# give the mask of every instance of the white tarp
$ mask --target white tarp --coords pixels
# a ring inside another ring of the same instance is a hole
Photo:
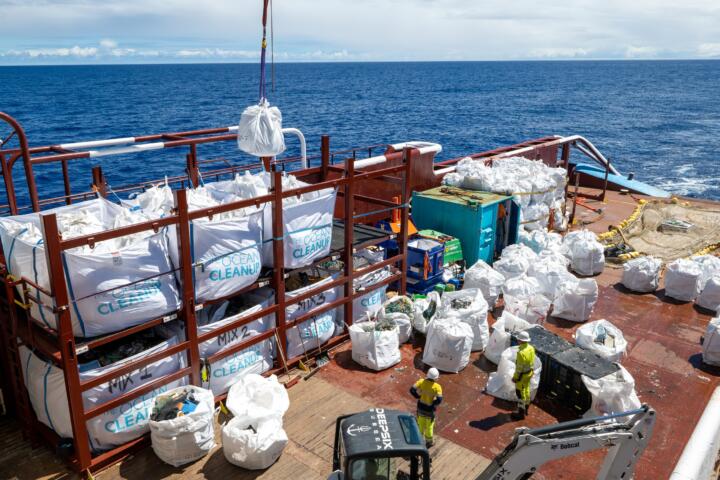
[[[333,308],[313,316],[304,322],[287,330],[286,334],[287,340],[287,358],[291,359],[306,352],[320,347],[336,334],[336,327],[337,309]],[[290,322],[305,314],[326,304],[335,301],[340,293],[340,287],[334,287],[321,292],[286,308],[286,321]],[[301,295],[310,290],[331,282],[335,279],[331,276],[315,283],[286,293],[286,299],[290,300]]]
[[[273,416],[260,419],[253,419],[246,417],[235,417],[222,427],[222,440],[223,452],[226,460],[232,464],[248,470],[262,470],[268,468],[277,461],[288,442],[288,437],[282,426],[282,419]]]
[[[587,276],[599,274],[603,271],[605,262],[603,245],[597,241],[595,234],[587,230],[569,232],[563,239],[563,245],[566,251],[566,254],[571,261],[570,268],[579,275]]]
[[[482,293],[479,289],[464,289],[459,291],[445,292],[442,297],[442,304],[437,318],[441,318],[447,316],[456,316],[463,322],[471,326],[474,335],[472,347],[472,351],[481,351],[485,349],[489,340],[489,328],[487,320],[487,315],[488,309]]]
[[[511,334],[529,328],[532,324],[504,310],[502,314],[493,325],[493,331],[490,337],[488,345],[484,353],[485,358],[495,364],[499,363],[503,352],[511,346]]]
[[[62,256],[65,277],[71,302],[70,312],[75,336],[90,337],[115,332],[176,311],[180,306],[180,297],[170,262],[166,238],[163,232],[155,233],[150,231],[127,238],[100,242],[93,248],[87,246],[65,251]],[[0,219],[0,235],[9,271],[12,275],[25,277],[46,289],[50,289],[45,253],[41,233],[41,220],[37,213]],[[130,215],[127,210],[102,198],[47,210],[42,214],[57,213],[59,228],[65,239],[112,229],[142,220]],[[32,317],[51,329],[57,329],[56,319],[52,309],[52,299],[29,285],[29,295],[36,301],[30,302]]]
[[[412,333],[412,326],[414,318],[414,307],[411,299],[405,296],[395,296],[385,302],[379,311],[378,316],[378,321],[389,321],[398,326],[399,332],[399,339],[400,343],[405,343],[409,341]],[[409,313],[403,313],[402,311],[392,312],[388,312],[388,307],[397,302],[401,302],[407,306]]]
[[[595,279],[573,279],[564,282],[559,285],[553,304],[552,316],[578,322],[583,322],[589,319],[591,314],[598,299],[598,287]]]
[[[639,399],[635,391],[635,383],[633,378],[624,367],[620,366],[620,370],[597,380],[593,380],[583,375],[580,377],[590,393],[592,398],[591,409],[585,414],[588,416],[599,416],[616,414],[640,408],[641,404]]]
[[[519,347],[515,346],[506,349],[502,354],[499,362],[497,371],[490,373],[485,391],[494,397],[514,402],[518,400],[515,391],[515,385],[512,379],[515,372],[517,355]],[[533,375],[530,381],[530,396],[531,402],[535,397],[539,386],[542,367],[539,357],[535,355],[535,360],[533,366]]]
[[[466,367],[469,361],[473,340],[473,333],[471,327],[456,317],[449,317],[441,319],[436,318],[428,325],[425,345],[422,359],[424,363],[445,372],[457,373]]]
[[[239,149],[256,157],[274,157],[285,151],[284,136],[282,132],[282,115],[278,107],[271,106],[264,98],[259,104],[248,106],[243,112],[239,121],[237,141]]]
[[[247,417],[253,420],[274,417],[281,418],[289,408],[289,398],[286,388],[279,383],[275,375],[264,377],[260,375],[252,374],[240,378],[230,389],[226,401],[226,407],[236,417]]]
[[[463,289],[470,288],[476,288],[481,290],[490,310],[494,309],[498,298],[502,291],[502,287],[505,281],[504,275],[495,270],[482,260],[479,260],[465,272]]]
[[[710,320],[706,329],[702,344],[702,356],[705,363],[709,365],[720,366],[720,315]]]
[[[694,301],[700,291],[700,285],[703,272],[695,261],[683,259],[678,259],[667,266],[665,274],[665,295],[680,301],[688,302]]]
[[[400,362],[401,358],[399,347],[399,334],[397,326],[389,330],[383,329],[376,329],[376,322],[362,322],[354,324],[349,327],[349,333],[352,345],[352,359],[359,364],[372,370],[378,371],[386,369]]]
[[[592,351],[605,358],[613,362],[620,362],[626,353],[627,347],[627,343],[620,329],[607,320],[601,319],[581,326],[576,330],[575,335],[576,344],[585,349]]]
[[[24,380],[30,400],[38,420],[56,432],[61,438],[69,438],[73,436],[63,371],[50,362],[44,361],[22,345],[20,351]],[[134,398],[121,405],[87,421],[87,430],[91,449],[96,452],[110,449],[123,444],[141,436],[148,432],[148,423],[155,397],[171,389],[185,384],[184,378],[159,387],[150,392]],[[163,376],[177,371],[185,366],[184,353],[181,352],[120,376],[106,383],[93,388],[83,393],[83,403],[86,411],[99,406],[121,395],[132,391]],[[86,371],[80,373],[80,381],[89,381],[111,370],[143,357],[166,349],[178,343],[177,338],[172,338],[145,351],[110,365]]]
[[[418,298],[413,301],[414,314],[413,323],[413,328],[422,334],[426,333],[428,324],[435,318],[441,305],[441,298],[438,292],[433,291],[427,294],[426,298]]]
[[[624,265],[623,269],[622,284],[631,291],[646,293],[655,291],[659,285],[659,281],[662,264],[661,260],[650,256],[644,256],[627,261]]]
[[[150,419],[150,427],[152,447],[156,455],[163,461],[176,467],[192,462],[204,456],[215,447],[214,434],[214,397],[211,391],[195,386],[183,386],[156,397],[154,409],[158,409],[158,404],[173,394],[186,392],[192,395],[198,403],[194,411],[172,419],[155,421]]]
[[[696,300],[697,305],[701,307],[712,311],[716,313],[720,313],[720,274],[711,277],[705,282],[704,287]]]

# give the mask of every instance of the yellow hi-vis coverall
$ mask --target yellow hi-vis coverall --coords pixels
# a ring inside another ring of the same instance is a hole
[[[432,441],[434,432],[435,416],[435,409],[442,401],[442,389],[439,383],[428,379],[419,379],[413,386],[410,391],[413,396],[418,399],[417,404],[417,418],[420,431],[424,436],[426,441]]]
[[[515,384],[516,394],[524,409],[530,404],[530,381],[533,375],[533,369],[535,358],[535,350],[533,346],[528,343],[520,344],[516,359],[516,365],[515,372],[513,376],[513,381]]]

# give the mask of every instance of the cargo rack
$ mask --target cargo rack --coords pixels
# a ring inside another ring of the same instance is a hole
[[[195,385],[202,385],[199,344],[265,316],[275,315],[275,327],[214,354],[205,360],[213,362],[274,337],[279,352],[268,374],[286,372],[306,356],[286,357],[286,331],[323,312],[342,307],[346,323],[353,323],[353,299],[392,283],[403,294],[406,288],[408,220],[414,163],[431,164],[435,152],[407,145],[400,150],[386,145],[380,161],[362,162],[362,153],[370,157],[380,145],[330,152],[330,136],[322,135],[320,155],[311,158],[255,159],[255,163],[232,164],[225,159],[198,160],[198,148],[205,144],[237,141],[232,127],[219,128],[29,148],[24,129],[10,116],[0,111],[0,125],[8,124],[11,134],[0,141],[0,159],[7,203],[0,206],[0,215],[14,215],[31,211],[40,213],[51,289],[44,289],[30,279],[14,277],[7,271],[4,253],[0,257],[0,271],[5,287],[0,297],[0,340],[3,346],[0,361],[6,369],[3,376],[10,380],[16,414],[25,434],[35,446],[40,440],[58,449],[62,438],[36,419],[25,387],[18,349],[21,344],[39,352],[63,371],[73,433],[73,445],[66,458],[73,469],[85,476],[116,463],[149,443],[148,434],[97,455],[90,450],[86,421],[170,382],[183,378]],[[72,329],[69,298],[61,257],[64,250],[173,225],[177,226],[180,265],[173,267],[181,278],[181,310],[102,337],[75,339]],[[193,220],[266,203],[272,205],[274,267],[252,285],[231,295],[235,296],[269,284],[275,291],[275,304],[209,332],[198,335],[196,312],[223,299],[195,304],[192,277],[193,265],[187,251],[190,243],[189,224]],[[284,280],[291,271],[284,268],[282,200],[286,198],[328,188],[337,188],[331,254],[313,264],[340,258],[344,263],[342,276],[293,298],[286,298]],[[112,194],[130,193],[164,181],[176,187],[174,213],[159,219],[69,239],[61,239],[55,214],[42,215],[42,209]],[[92,188],[87,191],[72,193],[68,162],[102,156],[139,153],[159,149],[187,149],[185,175],[110,189],[100,166],[92,166]],[[80,381],[77,356],[90,349],[176,319],[185,323],[186,338],[175,345],[117,367],[91,380]],[[204,180],[261,168],[271,173],[272,187],[267,195],[189,212],[185,187],[197,187]],[[86,411],[83,403],[83,392],[156,361],[182,352],[187,356],[187,366]],[[60,164],[65,195],[41,199],[32,167],[42,164]],[[385,241],[395,237],[399,246],[398,255],[354,271],[352,257],[356,250]],[[58,331],[48,329],[30,317],[30,302],[40,303],[28,293],[29,286],[53,298]],[[335,300],[313,309],[292,321],[286,321],[286,307],[341,285],[345,291]],[[353,279],[386,267],[392,268],[390,277],[360,291],[353,290]],[[302,161],[307,168],[291,171],[299,179],[311,185],[289,190],[282,189],[281,177],[286,166]],[[367,225],[399,208],[401,229],[397,235]],[[12,167],[22,160],[29,204],[18,203]],[[346,332],[306,354],[317,354],[347,340]],[[309,167],[308,160],[319,160],[319,166]],[[213,167],[201,172],[200,167],[219,163]],[[391,195],[399,198],[399,202],[385,200]],[[18,147],[8,148],[13,138]]]

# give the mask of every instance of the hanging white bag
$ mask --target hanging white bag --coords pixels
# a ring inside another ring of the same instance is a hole
[[[511,346],[511,337],[512,333],[521,331],[531,327],[530,323],[514,315],[507,311],[503,311],[502,315],[493,325],[493,330],[490,336],[489,342],[484,352],[484,357],[492,363],[498,364],[504,351]]]
[[[399,347],[399,335],[397,326],[387,329],[378,329],[378,324],[374,322],[363,322],[353,324],[348,328],[352,346],[352,359],[359,364],[372,370],[379,371],[386,369],[400,362],[401,358]]]
[[[235,417],[222,427],[222,442],[224,455],[228,462],[239,467],[250,470],[262,470],[268,468],[277,461],[288,442],[288,437],[282,426],[282,418],[272,416],[259,419],[252,419],[248,417]]]
[[[226,407],[236,417],[249,418],[251,421],[271,417],[281,418],[289,408],[289,399],[286,388],[278,382],[277,377],[273,375],[266,377],[254,374],[250,374],[243,377],[230,387],[226,401]]]
[[[702,340],[702,354],[703,362],[709,365],[720,366],[720,316],[710,319],[705,334]]]
[[[162,461],[176,467],[192,462],[204,456],[215,447],[214,434],[214,395],[208,390],[193,386],[178,387],[157,397],[153,408],[154,412],[160,409],[160,405],[175,394],[184,393],[192,395],[197,404],[194,411],[166,420],[150,420],[151,443],[154,452]]]
[[[244,110],[239,121],[237,141],[240,149],[248,154],[259,157],[273,157],[282,153],[286,149],[282,129],[282,115],[278,107],[271,107],[268,101],[264,99],[257,105],[251,105]]]
[[[423,363],[445,372],[457,373],[465,368],[468,364],[473,342],[473,333],[471,327],[456,317],[437,318],[430,323],[427,330],[426,341],[423,351]]]
[[[720,275],[716,275],[711,277],[705,282],[704,287],[696,300],[697,305],[701,307],[715,312],[716,314],[720,313]]]
[[[412,300],[406,296],[395,296],[385,302],[379,311],[377,321],[389,321],[398,326],[399,334],[399,340],[401,344],[409,341],[412,333],[412,327],[414,316],[414,308]]]
[[[485,391],[490,395],[505,400],[515,402],[518,400],[516,395],[515,384],[512,379],[515,372],[517,355],[519,347],[513,346],[503,351],[499,362],[497,371],[490,373]],[[533,375],[530,380],[530,401],[534,400],[539,386],[542,367],[539,357],[536,355],[534,360],[533,369]]]
[[[441,298],[438,292],[432,291],[434,292],[429,292],[425,298],[419,298],[414,300],[413,303],[414,314],[412,324],[413,328],[424,335],[429,324],[435,317],[441,304]]]
[[[700,286],[703,273],[697,263],[686,259],[678,259],[667,266],[665,274],[665,295],[679,301],[686,302],[694,301],[700,291]]]
[[[463,322],[468,324],[472,329],[474,337],[473,338],[472,351],[481,351],[485,349],[489,340],[489,328],[487,320],[487,315],[488,309],[482,293],[479,289],[464,289],[459,291],[445,292],[442,297],[443,302],[437,317],[453,316],[457,317]]]
[[[591,408],[586,412],[585,416],[592,417],[616,414],[640,408],[641,403],[635,391],[635,383],[631,374],[623,367],[619,365],[620,369],[618,371],[596,380],[591,379],[585,375],[581,375],[582,381],[591,395]]]
[[[658,288],[661,268],[662,264],[661,260],[650,256],[644,256],[630,260],[624,264],[623,269],[622,284],[631,291],[645,293],[654,291]]]
[[[620,362],[626,353],[627,347],[627,343],[621,331],[607,320],[601,319],[596,321],[590,322],[579,327],[574,334],[576,343],[580,347],[594,352],[612,362]]]
[[[488,309],[493,310],[499,297],[502,292],[502,287],[505,281],[504,275],[490,266],[482,260],[479,260],[465,272],[463,289],[476,288],[482,291],[484,297],[488,305]]]
[[[553,304],[552,316],[555,317],[577,322],[584,322],[588,320],[598,299],[598,287],[595,279],[573,279],[564,282],[559,285]]]

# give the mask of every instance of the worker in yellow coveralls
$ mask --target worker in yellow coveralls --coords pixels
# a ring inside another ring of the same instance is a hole
[[[530,404],[530,382],[533,375],[533,368],[535,360],[535,349],[530,343],[530,335],[525,331],[521,331],[517,336],[519,346],[515,364],[515,372],[513,376],[513,381],[515,384],[515,389],[518,400],[518,406],[517,411],[512,414],[513,419],[524,419],[527,415]]]
[[[429,369],[426,378],[418,380],[409,391],[417,400],[417,418],[419,428],[425,439],[427,447],[433,446],[434,441],[433,436],[435,420],[435,411],[437,407],[443,400],[441,386],[437,381],[439,377],[439,371],[434,367]]]

